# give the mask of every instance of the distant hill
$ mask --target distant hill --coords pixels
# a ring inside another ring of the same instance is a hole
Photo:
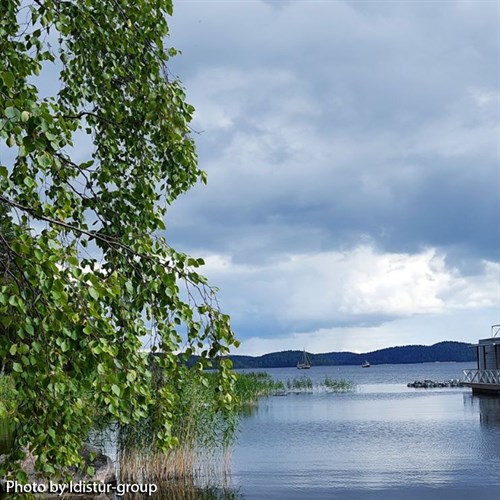
[[[387,348],[360,354],[349,352],[334,352],[319,354],[309,354],[312,366],[341,365],[361,365],[364,360],[368,360],[372,364],[397,364],[435,362],[461,362],[476,361],[476,352],[467,343],[451,341],[444,341],[431,346],[413,345]],[[256,357],[250,356],[233,355],[229,356],[233,362],[234,368],[259,368],[294,367],[301,358],[302,351],[290,350],[272,353]]]

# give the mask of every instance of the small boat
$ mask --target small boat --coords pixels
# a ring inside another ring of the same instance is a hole
[[[297,364],[297,369],[310,369],[311,366],[309,358],[304,348],[303,354],[301,359]]]
[[[371,366],[368,360],[365,360],[362,364],[362,366],[361,364],[362,368],[367,368]]]

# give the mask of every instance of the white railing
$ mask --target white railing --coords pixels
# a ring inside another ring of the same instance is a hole
[[[464,370],[464,383],[489,384],[493,384],[500,385],[500,370]]]

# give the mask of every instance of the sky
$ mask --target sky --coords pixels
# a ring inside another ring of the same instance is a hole
[[[313,353],[337,351],[367,352],[386,347],[413,344],[429,345],[446,340],[473,342],[490,335],[490,327],[500,321],[500,0],[364,1],[309,0],[174,0],[174,12],[170,22],[170,44],[183,53],[170,61],[169,72],[182,81],[189,102],[197,108],[192,125],[201,167],[208,173],[208,185],[198,185],[176,200],[166,216],[167,239],[174,248],[207,261],[202,271],[219,290],[220,307],[231,316],[233,328],[241,344],[234,354],[256,355],[288,349],[304,349]],[[76,153],[86,157],[92,143],[79,137]],[[41,91],[53,92],[55,73],[50,72]]]
[[[176,0],[170,24],[170,44],[183,52],[170,62],[170,72],[181,79],[189,101],[196,109],[193,127],[201,167],[208,172],[208,186],[197,186],[171,206],[167,218],[167,236],[172,246],[206,260],[203,272],[219,289],[221,308],[231,316],[233,328],[242,343],[236,354],[259,355],[273,351],[304,348],[313,353],[339,351],[367,352],[384,347],[413,344],[429,345],[446,340],[473,342],[490,335],[490,325],[500,323],[500,2],[496,1],[272,1],[256,0],[206,1]]]

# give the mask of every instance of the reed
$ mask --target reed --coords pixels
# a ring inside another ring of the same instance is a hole
[[[300,377],[292,379],[293,380],[288,379],[286,384],[289,391],[298,392],[312,392],[313,388],[313,383],[311,379],[307,377]]]
[[[183,499],[200,498],[200,491],[214,493],[228,490],[228,447],[236,435],[239,417],[252,408],[261,397],[292,392],[311,392],[315,389],[338,392],[351,390],[355,387],[353,383],[342,379],[338,380],[327,377],[316,386],[309,377],[297,377],[284,383],[273,379],[268,373],[254,372],[236,375],[234,390],[234,411],[230,413],[222,413],[211,403],[217,390],[217,381],[216,374],[207,373],[204,382],[187,370],[177,391],[178,397],[173,416],[172,433],[177,443],[170,451],[162,452],[155,447],[155,437],[158,427],[154,414],[150,415],[139,425],[121,427],[119,431],[119,446],[120,482],[125,483],[155,483],[165,490],[162,497]],[[229,487],[229,495],[223,498],[234,498]],[[218,496],[209,496],[205,498],[221,498]]]
[[[235,387],[235,395],[240,406],[243,406],[256,403],[260,397],[274,395],[286,391],[283,382],[274,380],[272,378],[269,374],[261,372],[249,372],[251,373],[239,374],[237,376]]]
[[[120,455],[120,477],[125,480],[140,479],[143,483],[169,481],[191,481],[196,478],[202,478],[209,484],[213,484],[215,479],[228,478],[230,455],[227,448],[219,450],[208,450],[204,448],[181,445],[165,453],[149,450],[124,450]]]
[[[120,427],[118,445],[119,450],[120,480],[124,482],[156,483],[168,488],[175,487],[184,492],[194,492],[200,487],[207,491],[227,488],[229,446],[236,435],[239,415],[243,414],[263,396],[267,396],[284,391],[284,384],[274,381],[267,373],[257,373],[237,374],[234,389],[234,412],[220,412],[211,402],[217,389],[217,379],[215,374],[207,373],[203,382],[186,370],[181,387],[177,387],[178,398],[173,415],[172,434],[178,444],[164,454],[155,447],[155,437],[158,427],[154,414],[150,415],[138,425]]]
[[[329,391],[340,392],[345,392],[352,391],[356,389],[356,385],[351,381],[343,379],[338,380],[330,378],[331,377],[326,376],[323,382],[324,387]]]
[[[0,419],[5,419],[13,416],[16,411],[18,403],[18,398],[14,383],[12,379],[9,375],[0,375]]]
[[[120,482],[127,483],[157,484],[159,491],[154,495],[158,498],[173,498],[177,500],[206,499],[235,499],[240,497],[230,488],[229,473],[229,457],[227,452],[214,456],[214,452],[185,446],[181,446],[167,453],[153,452],[125,451],[120,458]],[[127,494],[123,498],[128,499]]]
[[[326,376],[324,380],[316,384],[308,377],[303,376],[287,380],[286,385],[288,392],[312,392],[315,390],[324,390],[328,392],[346,392],[355,390],[356,386],[353,382],[343,379],[337,380]]]

